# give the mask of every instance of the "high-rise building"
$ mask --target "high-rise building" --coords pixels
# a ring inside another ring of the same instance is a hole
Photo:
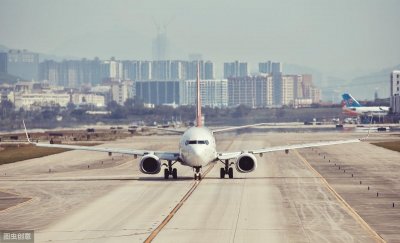
[[[140,81],[135,82],[136,88],[136,97],[141,100],[145,103],[157,105],[168,104],[180,104],[180,80],[148,80],[144,81],[140,80]]]
[[[123,69],[123,75],[124,79],[137,80],[141,79],[140,78],[140,61],[122,61]]]
[[[282,63],[280,62],[272,62],[271,65],[271,73],[281,73],[283,72]]]
[[[186,73],[186,77],[183,78],[188,80],[197,79],[197,67],[199,64],[199,73],[200,79],[204,79],[205,75],[204,74],[205,69],[204,68],[204,61],[200,60],[201,61],[191,61],[186,63],[186,68],[187,72]]]
[[[287,76],[291,76],[293,79],[293,93],[294,99],[299,99],[303,98],[303,94],[302,85],[303,76],[301,75],[285,75]]]
[[[221,80],[200,80],[201,92],[202,106],[219,107],[225,107],[228,105],[227,84],[228,81],[225,79]],[[196,105],[197,89],[197,80],[182,80],[180,88],[180,105]]]
[[[134,93],[133,89],[134,85],[134,82],[129,80],[120,80],[122,81],[111,82],[111,90],[110,88],[111,94],[111,99],[120,105],[124,105],[127,99],[133,98],[134,97]]]
[[[46,61],[40,63],[39,68],[39,79],[42,80],[47,80],[53,85],[58,85],[60,77],[59,78],[60,72],[59,67],[60,69],[60,67],[58,62],[51,60],[44,60]]]
[[[148,61],[142,61],[140,65],[140,80],[151,80],[152,78],[152,62]]]
[[[103,79],[109,77],[110,68],[109,64],[105,64],[101,62],[97,57],[93,60],[89,60],[85,59],[79,60],[65,60],[61,62],[57,62],[52,60],[45,60],[39,64],[39,80],[47,80],[53,85],[61,85],[67,87],[76,88],[83,84],[88,85],[95,85],[100,84]]]
[[[390,106],[393,113],[400,113],[400,70],[395,70],[391,72],[390,79]]]
[[[204,64],[204,79],[209,80],[215,79],[214,78],[214,67],[212,62],[210,61],[206,61]]]
[[[273,91],[273,104],[277,106],[279,106],[283,105],[282,102],[282,73],[280,72],[272,72]]]
[[[124,79],[123,74],[123,66],[122,62],[115,60],[115,58],[113,57],[109,60],[104,61],[105,64],[108,64],[110,71],[109,69],[109,74],[108,78],[117,79]]]
[[[244,62],[243,63],[239,63],[239,72],[238,76],[241,77],[245,77],[249,75],[248,68],[248,64]]]
[[[246,105],[250,107],[267,107],[273,105],[273,83],[272,76],[258,76],[252,77],[247,76],[247,77],[228,78],[228,106],[236,106],[241,104]]]
[[[80,83],[79,75],[80,69],[80,62],[78,61],[71,60],[66,62],[66,69],[67,67],[66,74],[66,78],[64,86],[67,87],[71,88],[75,88],[79,87]]]
[[[281,80],[282,84],[281,85],[281,96],[280,94],[281,99],[279,103],[281,105],[287,105],[285,106],[293,105],[293,102],[295,98],[294,93],[294,85],[295,81],[293,76],[289,75],[284,75]]]
[[[248,76],[248,64],[245,62],[233,61],[235,62],[225,63],[224,64],[224,78],[237,77],[244,77]]]
[[[310,94],[311,87],[313,87],[312,75],[308,74],[303,74],[302,77],[302,82],[303,98],[311,98],[311,92]]]
[[[313,86],[313,87],[310,88],[310,97],[312,101],[312,103],[317,104],[315,103],[320,103],[321,101],[321,89],[317,88]]]
[[[159,30],[157,34],[157,35],[153,41],[152,45],[153,51],[153,60],[167,60],[169,57],[169,44],[166,32],[166,30],[161,31]]]
[[[174,60],[176,61],[171,61],[171,69],[170,73],[172,81],[173,80],[180,80],[184,79],[185,76],[186,78],[185,70],[184,66],[185,66],[183,61]]]
[[[157,80],[170,80],[171,64],[172,63],[168,60],[160,60],[158,61],[153,61],[152,64],[152,79]]]
[[[259,63],[259,72],[261,73],[265,73],[267,74],[272,72],[271,63],[271,61],[265,61],[267,62]]]
[[[7,73],[8,60],[8,56],[6,52],[0,52],[0,73]]]
[[[27,50],[9,50],[7,54],[8,59],[7,68],[7,73],[21,78],[27,80],[38,80],[39,64],[39,53],[28,52]]]

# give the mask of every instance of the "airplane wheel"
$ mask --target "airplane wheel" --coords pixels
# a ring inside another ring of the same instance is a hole
[[[168,169],[164,169],[164,178],[167,179],[168,179],[169,175],[169,170]]]
[[[231,178],[232,180],[233,176],[233,168],[229,168],[228,172],[229,176],[229,178]]]
[[[224,168],[220,168],[220,178],[225,178],[225,169]]]
[[[173,179],[177,179],[177,170],[175,167],[172,171],[172,173]]]
[[[194,180],[198,180],[197,175],[195,172],[194,176]]]
[[[198,178],[198,180],[201,180],[201,173],[199,173]]]

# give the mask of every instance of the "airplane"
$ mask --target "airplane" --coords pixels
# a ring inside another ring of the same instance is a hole
[[[235,165],[237,171],[241,173],[248,173],[254,171],[257,167],[257,160],[255,155],[261,156],[265,153],[280,151],[288,152],[293,149],[306,148],[331,145],[353,143],[362,141],[362,139],[355,139],[298,144],[279,146],[275,146],[264,148],[227,152],[216,151],[216,141],[214,135],[219,132],[223,132],[263,125],[264,123],[255,124],[236,127],[231,127],[214,130],[209,129],[202,124],[202,117],[200,91],[199,67],[198,66],[197,79],[196,125],[183,132],[178,145],[179,149],[175,151],[163,151],[143,150],[112,148],[92,147],[73,145],[53,144],[33,142],[30,139],[24,121],[23,122],[28,142],[40,147],[57,148],[61,148],[73,150],[81,150],[101,152],[106,152],[110,155],[113,153],[133,155],[134,158],[141,157],[139,164],[140,171],[145,174],[158,174],[161,170],[161,166],[167,166],[164,170],[164,178],[168,179],[171,175],[173,179],[177,179],[177,169],[172,166],[178,162],[185,166],[193,167],[194,173],[194,179],[199,181],[202,177],[201,172],[203,168],[212,163],[221,162],[225,165],[220,170],[220,178],[224,178],[227,174],[229,178],[233,178],[233,169],[232,165]],[[161,163],[165,161],[168,163]]]
[[[360,105],[359,102],[352,97],[351,94],[346,93],[342,95],[343,100],[342,103],[342,107],[343,113],[354,116],[383,116],[387,115],[389,111],[389,107],[385,106],[368,106],[368,107]]]

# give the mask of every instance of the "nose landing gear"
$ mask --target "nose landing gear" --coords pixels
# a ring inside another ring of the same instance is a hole
[[[201,178],[201,168],[203,167],[194,167],[195,172],[194,175],[194,180],[201,180],[202,176]]]
[[[220,171],[220,178],[225,178],[226,173],[227,174],[231,180],[233,177],[233,168],[230,166],[234,163],[231,163],[230,165],[229,160],[225,160],[225,162],[223,162],[225,166],[225,168],[221,168]]]
[[[173,161],[168,161],[168,168],[164,169],[164,178],[167,179],[168,179],[170,175],[171,175],[173,179],[177,179],[177,170],[176,168],[172,168],[173,163],[171,162]]]

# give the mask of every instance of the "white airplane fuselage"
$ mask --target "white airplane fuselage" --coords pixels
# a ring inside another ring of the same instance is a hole
[[[389,111],[389,107],[380,107],[376,106],[372,107],[367,107],[364,106],[360,107],[343,107],[343,112],[350,115],[366,115],[379,116],[383,116],[387,115]]]
[[[201,167],[205,166],[217,158],[216,143],[212,131],[205,127],[191,127],[183,134],[180,140],[179,147],[180,158],[182,159],[182,164],[193,167]]]

